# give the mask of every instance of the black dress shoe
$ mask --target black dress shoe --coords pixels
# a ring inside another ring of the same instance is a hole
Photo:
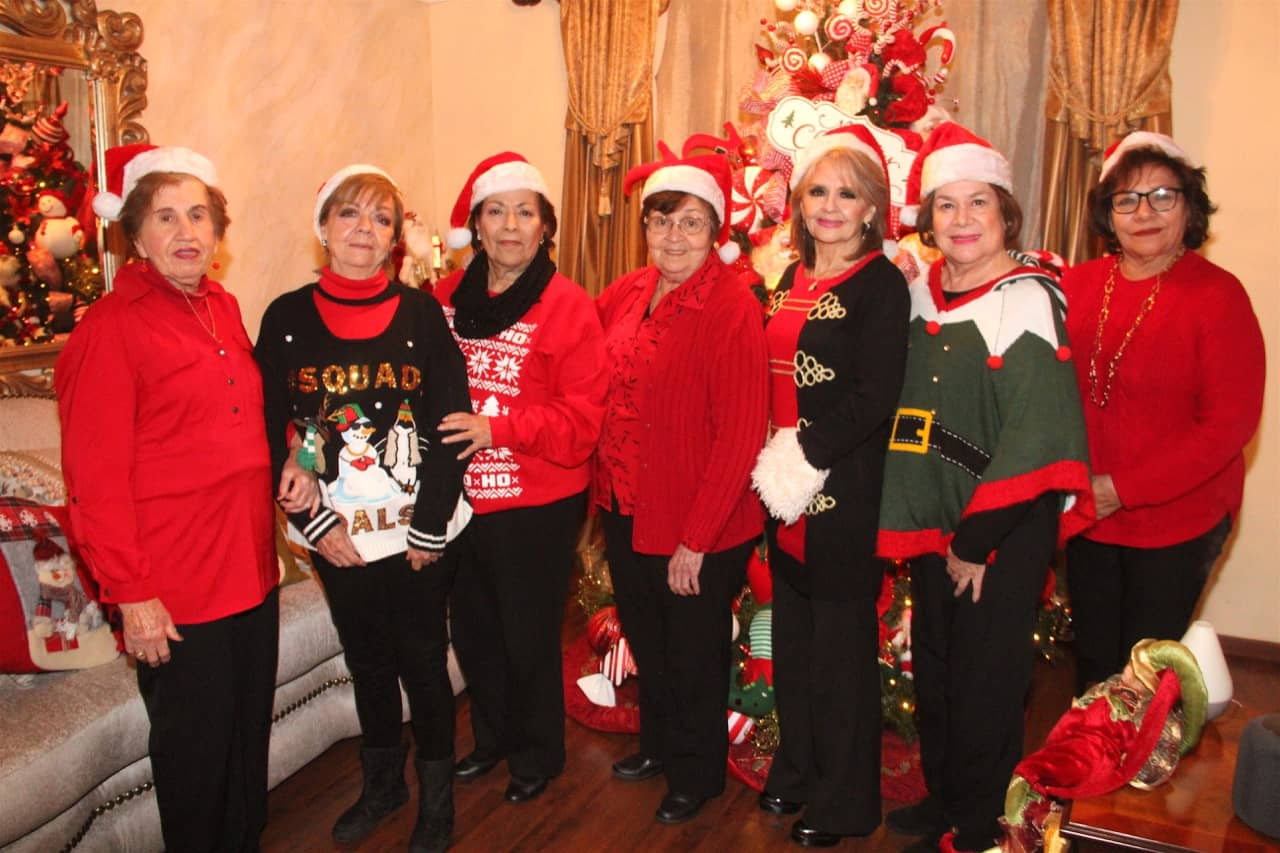
[[[803,819],[799,819],[792,825],[790,836],[793,841],[804,847],[832,847],[837,845],[843,836],[839,834],[821,831],[808,826]]]
[[[688,794],[668,793],[661,802],[655,816],[658,821],[667,824],[676,824],[684,822],[694,817],[706,801],[706,798]]]
[[[500,762],[498,758],[488,759],[479,757],[473,752],[456,763],[454,767],[454,776],[463,781],[470,781],[486,774]]]
[[[787,800],[781,797],[770,794],[766,791],[762,791],[758,799],[759,809],[779,816],[796,814],[803,808],[804,804],[799,802]]]
[[[504,799],[511,803],[520,803],[534,799],[544,792],[548,783],[548,777],[541,776],[525,777],[513,775],[505,792]]]
[[[612,764],[612,773],[616,778],[626,781],[643,781],[663,773],[663,765],[660,760],[648,757],[639,752]]]

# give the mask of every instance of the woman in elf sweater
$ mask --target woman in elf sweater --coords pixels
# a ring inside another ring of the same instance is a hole
[[[1247,293],[1237,278],[1194,252],[1206,240],[1212,205],[1206,193],[1204,172],[1167,135],[1136,131],[1107,152],[1099,181],[1089,198],[1092,229],[1106,241],[1111,255],[1076,267],[1063,278],[1070,303],[1068,331],[1083,356],[1075,362],[1089,439],[1099,522],[1068,545],[1068,573],[1076,638],[1079,688],[1105,679],[1122,666],[1129,650],[1140,638],[1181,639],[1241,504],[1245,464],[1242,452],[1258,425],[1262,406],[1265,365],[1263,337]]]
[[[807,804],[804,817],[792,825],[791,838],[804,846],[834,846],[842,836],[870,834],[879,824],[881,720],[877,601],[886,565],[874,555],[888,431],[901,389],[906,356],[909,301],[904,277],[880,250],[890,203],[887,172],[880,146],[867,128],[853,124],[818,137],[798,154],[791,177],[791,232],[802,259],[784,274],[769,306],[772,437],[753,472],[755,486],[776,521],[769,524],[770,565],[774,576],[773,659],[781,738],[759,806],[776,814],[794,814]]]
[[[484,774],[505,758],[511,776],[505,799],[516,804],[537,797],[565,766],[564,717],[560,632],[577,534],[585,515],[590,456],[599,435],[606,378],[600,324],[583,288],[558,273],[549,255],[557,224],[543,176],[521,156],[507,151],[480,162],[462,190],[452,213],[449,243],[455,249],[471,244],[478,251],[466,269],[439,282],[436,292],[467,362],[471,399],[439,422],[447,443],[459,459],[469,459],[464,488],[477,514],[451,554],[458,560],[451,612],[453,641],[468,683],[475,749],[456,766],[456,776],[468,781]]]
[[[749,488],[749,474],[767,432],[767,362],[760,306],[748,288],[726,264],[737,256],[726,217],[731,185],[727,160],[718,154],[677,159],[663,146],[664,159],[632,170],[625,179],[627,190],[643,180],[642,219],[652,264],[616,280],[597,300],[611,364],[608,404],[593,486],[593,504],[601,511],[608,558],[620,620],[640,672],[640,751],[612,766],[615,777],[636,782],[665,772],[668,790],[655,815],[664,824],[688,820],[724,788],[728,744],[725,726],[725,680],[731,660],[731,603],[743,586],[747,556],[762,530],[762,510]],[[725,248],[712,252],[717,237]]]
[[[913,610],[911,638],[922,764],[929,796],[920,803],[888,814],[890,829],[922,838],[908,850],[970,850],[986,850],[997,839],[1006,788],[1023,746],[1023,701],[1033,667],[1032,638],[1038,599],[1057,541],[1082,529],[1093,516],[1083,421],[1063,321],[1063,301],[1054,273],[1030,256],[1013,251],[1022,215],[1011,193],[1011,168],[1004,157],[966,129],[948,121],[936,127],[913,163],[907,186],[908,200],[919,200],[918,226],[923,242],[939,249],[943,257],[910,285],[911,313],[906,376],[888,447],[878,545],[881,555],[910,561]]]
[[[446,668],[448,572],[437,563],[447,541],[465,521],[467,506],[460,501],[462,465],[440,441],[439,420],[467,399],[465,365],[433,297],[388,281],[384,267],[403,224],[403,203],[397,187],[385,173],[371,165],[351,165],[336,172],[320,187],[312,224],[329,258],[317,281],[277,298],[265,312],[255,352],[264,377],[268,438],[282,498],[309,486],[315,498],[308,509],[288,513],[292,529],[311,548],[352,675],[362,734],[363,791],[358,801],[339,817],[332,830],[334,840],[350,844],[365,837],[409,798],[403,772],[407,749],[401,742],[401,684],[408,697],[417,752],[414,764],[420,781],[418,817],[409,848],[413,851],[445,850],[453,824],[451,787],[455,705]]]

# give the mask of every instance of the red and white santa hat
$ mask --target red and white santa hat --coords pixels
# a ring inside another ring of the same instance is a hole
[[[988,183],[1012,192],[1012,169],[1006,158],[987,141],[956,122],[944,122],[935,127],[912,163],[906,187],[906,206],[902,207],[901,221],[908,226],[916,225],[920,202],[938,188],[957,181],[974,181]]]
[[[1189,155],[1167,135],[1148,131],[1136,131],[1130,133],[1106,149],[1099,177],[1099,183],[1103,180],[1125,154],[1130,151],[1143,148],[1154,148],[1189,166],[1194,167]]]
[[[199,179],[207,186],[216,186],[218,180],[215,167],[208,158],[187,148],[174,146],[155,146],[148,143],[137,143],[110,148],[105,152],[106,178],[106,190],[95,195],[92,204],[94,212],[103,219],[109,221],[119,220],[124,203],[142,177],[157,172],[187,174]]]
[[[342,168],[331,175],[321,186],[317,193],[313,214],[313,229],[318,237],[323,243],[324,237],[321,226],[321,213],[325,203],[337,188],[347,179],[354,176],[364,174],[373,174],[383,177],[399,191],[398,184],[383,170],[375,166],[367,164],[353,164]]]
[[[726,205],[732,194],[732,177],[729,162],[724,154],[707,154],[677,158],[665,144],[658,144],[663,159],[634,167],[625,175],[624,192],[629,196],[635,184],[643,181],[641,201],[658,192],[671,191],[687,193],[701,199],[711,206],[720,222],[720,230],[716,237],[719,258],[726,263],[732,263],[741,255],[740,247],[730,237],[730,222]]]
[[[473,235],[467,226],[471,211],[486,198],[497,193],[525,190],[531,190],[549,199],[549,192],[542,174],[520,154],[508,151],[496,154],[480,162],[469,176],[456,201],[450,216],[450,229],[446,236],[446,243],[450,249],[463,249],[472,243]]]

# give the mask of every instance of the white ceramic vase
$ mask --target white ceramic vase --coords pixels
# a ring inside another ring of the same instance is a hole
[[[1181,640],[1182,644],[1192,651],[1202,671],[1208,694],[1208,718],[1213,719],[1220,715],[1230,703],[1233,692],[1233,683],[1219,639],[1212,624],[1206,620],[1198,620],[1193,622]]]

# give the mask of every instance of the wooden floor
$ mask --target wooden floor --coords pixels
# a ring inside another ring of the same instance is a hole
[[[453,851],[470,851],[734,851],[798,850],[787,835],[792,818],[777,818],[756,808],[756,793],[730,777],[725,794],[708,803],[693,821],[674,827],[656,823],[652,815],[666,789],[661,777],[639,783],[625,783],[611,779],[610,764],[636,750],[638,738],[597,732],[567,721],[568,768],[539,799],[512,806],[501,799],[508,777],[501,766],[476,782],[455,785],[456,821]],[[329,834],[333,821],[359,794],[358,738],[339,743],[271,792],[269,823],[261,847],[266,852],[351,850],[331,841]],[[1070,657],[1056,665],[1038,664],[1031,697],[1027,736],[1028,749],[1036,749],[1069,702],[1074,678]],[[1280,664],[1233,658],[1230,663],[1238,697],[1254,708],[1280,708]],[[363,851],[403,851],[415,819],[415,798],[358,848]],[[911,840],[889,833],[883,826],[866,839],[846,839],[837,849],[848,851],[899,851]],[[472,747],[466,693],[458,698],[458,749],[461,756]],[[885,801],[886,811],[901,804]]]

